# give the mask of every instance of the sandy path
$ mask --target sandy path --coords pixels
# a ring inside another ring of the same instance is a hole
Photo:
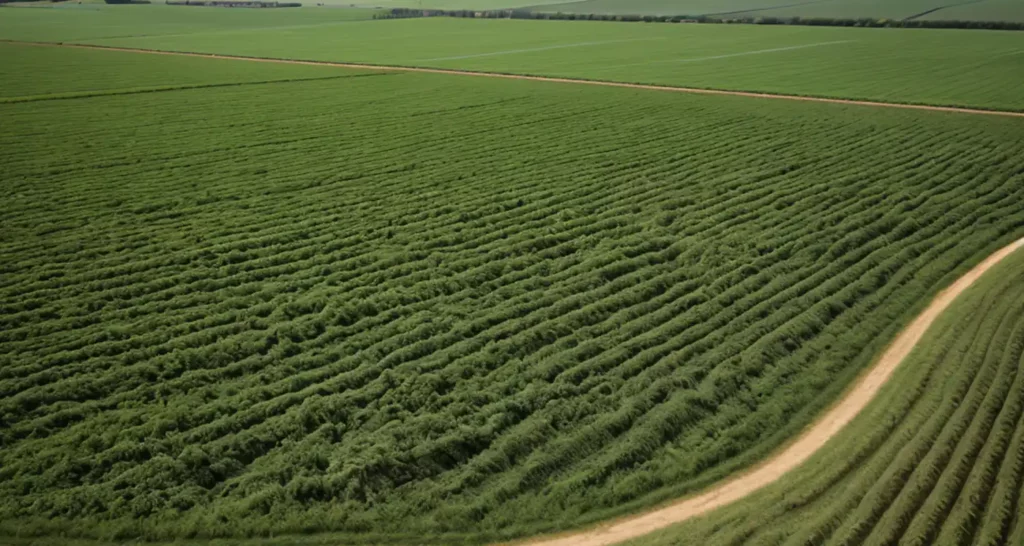
[[[186,52],[67,43],[29,42],[10,40],[0,40],[1,43],[42,46],[61,47],[169,55],[274,63],[337,67],[370,70],[383,70],[484,77],[589,85],[713,95],[720,95],[854,105],[945,112],[1016,117],[1024,117],[1024,112],[975,109],[971,108],[934,106],[832,98],[810,97],[805,96],[708,89],[576,79],[461,70],[320,61],[311,61]]]
[[[632,539],[687,520],[736,501],[774,482],[809,458],[866,407],[935,320],[954,300],[958,295],[968,288],[989,269],[1024,245],[1023,237],[994,253],[939,294],[915,320],[901,332],[878,360],[830,410],[809,426],[797,439],[775,455],[749,470],[693,497],[684,499],[664,507],[579,532],[524,542],[524,546],[606,546]],[[891,103],[662,86],[438,69],[278,59],[72,44],[2,41],[26,45],[53,46],[265,62],[380,70],[389,70],[502,78],[680,92],[819,102],[962,113],[1024,117],[1024,112],[993,111],[964,108],[898,104]]]
[[[994,253],[936,296],[929,306],[904,329],[880,357],[836,404],[807,428],[796,440],[757,466],[702,493],[661,508],[584,531],[546,539],[539,539],[528,542],[528,546],[605,546],[632,539],[700,515],[738,500],[774,482],[809,458],[866,407],[935,320],[963,291],[969,287],[989,269],[1024,245],[1024,237]]]

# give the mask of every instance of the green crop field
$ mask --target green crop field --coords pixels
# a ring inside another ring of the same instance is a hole
[[[379,10],[346,8],[301,9],[205,9],[198,7],[168,6],[161,4],[146,5],[59,4],[52,8],[4,8],[0,15],[0,39],[38,41],[61,41],[70,42],[83,39],[112,39],[145,36],[169,36],[185,38],[193,34],[217,34],[227,37],[238,31],[271,30],[310,30],[319,28],[325,32],[337,31],[339,25],[372,19]]]
[[[1024,251],[1019,251],[984,276],[978,285],[962,295],[933,327],[868,410],[798,471],[756,496],[697,521],[629,543],[647,546],[678,544],[892,544],[1023,544],[1024,536],[1024,394]]]
[[[774,17],[800,17],[873,18],[938,20],[1001,21],[1024,22],[1024,3],[1017,0],[985,0],[978,2],[951,3],[931,0],[906,0],[899,2],[889,2],[882,0],[867,0],[856,2],[824,2],[762,10],[744,15]]]
[[[531,9],[538,11],[572,13],[660,15],[717,15],[754,13],[783,4],[814,4],[814,2],[780,2],[776,0],[585,0],[576,2],[552,2],[551,4],[535,6]],[[849,0],[842,2],[831,2],[832,6],[849,4]]]
[[[170,31],[140,10],[118,16],[115,32],[89,18],[101,15],[67,11],[19,9],[5,11],[0,21],[0,39],[78,42],[101,45],[314,60],[439,67],[699,87],[1001,109],[1024,110],[1024,32],[796,27],[767,27],[751,25],[690,25],[502,20],[472,20],[445,18],[324,23],[304,27],[289,19],[281,19],[282,28],[247,28],[243,23],[187,33]],[[219,11],[179,8],[191,14]],[[317,13],[344,12],[325,8]]]
[[[88,50],[29,45],[0,44],[4,60],[0,65],[0,102],[24,102],[47,98],[72,97],[166,90],[170,88],[227,86],[262,82],[333,78],[339,77],[339,70],[326,67],[289,65],[273,63],[257,63],[210,59],[199,62],[192,58],[177,56],[161,56],[155,59],[151,56],[125,52]],[[80,65],[88,66],[89,70],[81,70]]]
[[[991,20],[1020,21],[1024,20],[1024,4],[1017,0],[987,0],[980,4],[971,4],[955,5],[935,13],[926,15],[924,19],[945,19],[949,20],[974,18]]]
[[[399,8],[416,8],[450,10],[461,10],[465,9],[478,10],[493,10],[525,8],[535,4],[538,0],[410,0],[323,0],[326,5],[352,5],[364,7]]]
[[[826,406],[932,294],[1004,242],[1024,235],[1024,120],[1018,119],[401,72],[374,72],[141,55],[138,66],[124,53],[7,44],[0,56],[36,70],[5,69],[0,84],[0,255],[0,537],[98,538],[103,540],[244,537],[330,532],[336,541],[480,542],[566,528],[624,513],[705,486],[764,457]]]
[[[291,18],[323,18],[332,20],[340,16],[331,11],[351,12],[339,15],[344,18],[362,18],[365,14],[355,15],[361,9],[329,10],[320,7],[337,7],[369,9],[412,8],[451,10],[483,10],[526,9],[533,11],[555,13],[642,15],[673,15],[737,17],[868,18],[985,21],[1024,21],[1024,4],[1019,0],[985,0],[952,4],[938,0],[903,0],[895,1],[873,0],[810,0],[791,2],[781,2],[777,0],[592,0],[557,2],[537,5],[537,0],[306,0],[303,9],[274,10],[273,14],[242,16],[258,20],[272,20],[278,17]],[[84,4],[76,3],[49,5],[62,10],[98,11],[113,8],[102,4],[102,0],[86,0]],[[156,0],[153,6],[113,6],[116,10],[138,12],[162,7],[163,0]],[[236,15],[215,14],[208,16],[215,21],[243,18]],[[185,8],[175,7],[164,12],[181,11]],[[170,18],[175,19],[182,16],[169,13]]]
[[[1024,2],[1017,0],[985,0],[978,2],[951,3],[940,0],[815,0],[793,1],[765,0],[585,0],[580,2],[554,3],[532,7],[534,11],[592,14],[689,15],[764,17],[887,18],[896,20],[921,17],[936,20],[1024,21]]]

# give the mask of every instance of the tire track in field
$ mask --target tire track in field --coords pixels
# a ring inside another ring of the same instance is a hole
[[[203,58],[318,66],[327,66],[356,69],[397,71],[498,78],[625,88],[698,94],[799,101],[944,112],[1015,117],[1024,117],[1024,111],[1000,110],[950,106],[940,106],[799,95],[673,86],[664,85],[628,83],[614,81],[542,76],[479,71],[343,62],[319,61],[218,54],[122,47],[56,42],[31,42],[12,40],[0,40],[0,43],[46,47],[60,47],[166,55],[186,56]]]
[[[616,68],[636,66],[645,66],[653,64],[666,64],[687,63],[721,59],[744,56],[756,55],[818,47],[850,43],[855,40],[841,40],[837,41],[822,42],[757,50],[701,57],[649,61],[645,62],[603,66],[600,68]]]
[[[902,21],[911,21],[948,8],[961,6],[980,3],[986,0],[968,0],[968,1],[935,7],[919,13],[911,15],[902,19]]]
[[[172,85],[132,88],[122,88],[36,95],[5,97],[0,97],[0,104],[34,102],[54,100],[66,100],[107,96],[117,96],[177,91],[216,88],[293,83],[343,79],[373,76],[386,76],[390,74],[378,72],[379,73],[356,74],[341,76],[336,76],[267,80],[243,82],[232,82],[205,84]]]
[[[522,53],[546,51],[552,50],[593,46],[619,43],[643,41],[663,40],[665,38],[640,38],[636,39],[615,40],[583,42],[522,49],[505,50],[501,51],[484,53],[463,55],[424,59],[420,59],[414,62],[432,62],[498,56]]]
[[[707,13],[702,14],[706,16],[713,16],[732,15],[746,13],[758,12],[802,6],[828,2],[831,0],[810,0],[800,2],[749,9],[731,11]]]
[[[607,546],[636,538],[704,514],[742,499],[779,480],[813,455],[860,413],[875,397],[934,322],[960,294],[973,285],[983,274],[1019,249],[1024,248],[1024,237],[995,252],[937,295],[928,306],[902,331],[868,370],[861,377],[827,412],[816,420],[794,441],[773,456],[743,473],[703,492],[661,508],[587,530],[555,537],[524,542],[524,546]]]

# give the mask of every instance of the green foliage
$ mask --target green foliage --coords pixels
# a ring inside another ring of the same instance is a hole
[[[350,10],[194,10],[163,6],[121,10],[100,22],[90,14],[60,10],[9,10],[0,20],[0,38],[40,41],[75,41],[108,46],[294,59],[434,67],[666,85],[1024,111],[1024,33],[922,29],[902,33],[889,29],[791,25],[641,24],[434,17],[414,19],[351,21],[334,14]],[[324,21],[309,20],[309,14],[323,14]]]
[[[645,17],[685,15],[689,17],[738,18],[792,18],[856,20],[885,18],[896,21],[919,18],[937,21],[963,20],[968,21],[1024,22],[1024,10],[1019,2],[1012,0],[991,0],[984,2],[949,3],[938,0],[842,0],[826,2],[805,1],[801,2],[779,2],[775,0],[584,0],[571,2],[549,2],[529,9],[539,12],[583,14],[628,15]],[[482,9],[486,7],[478,5],[465,7]],[[407,7],[416,5],[406,1]],[[508,8],[515,6],[506,5],[497,7]]]
[[[240,30],[265,29],[338,29],[337,25],[372,19],[380,10],[368,8],[264,10],[260,9],[228,10],[190,10],[166,5],[164,0],[158,0],[147,6],[121,5],[108,5],[89,0],[80,5],[75,1],[54,3],[53,9],[4,10],[0,22],[3,39],[68,42],[89,37],[105,37],[110,38],[146,35],[184,36],[204,32],[231,34]]]
[[[481,542],[587,523],[699,488],[763,457],[826,406],[921,303],[953,277],[1024,227],[1024,158],[1020,120],[413,73],[364,73],[333,69],[348,77],[0,103],[0,142],[5,196],[0,213],[0,533],[7,536],[91,537],[105,540],[243,537],[332,532],[350,541]],[[116,55],[89,51],[66,74],[89,73],[117,90]],[[26,73],[4,82],[28,97],[51,92],[53,80]]]
[[[126,52],[67,49],[32,45],[0,44],[0,54],[4,55],[5,63],[0,66],[0,102],[31,102],[105,96],[156,93],[176,90],[295,83],[309,80],[346,78],[381,73],[376,71],[342,71],[329,67],[237,62],[233,60],[199,59],[177,56],[164,57],[156,64],[151,57]],[[84,62],[92,69],[86,73],[77,69]],[[144,209],[158,210],[152,205],[138,208],[141,213]],[[66,77],[67,70],[76,74],[74,78]],[[37,70],[41,64],[49,68],[45,71]],[[115,200],[111,204],[116,206],[124,202]]]
[[[1016,544],[1024,526],[1021,494],[1024,474],[1024,251],[1019,251],[984,276],[977,286],[962,295],[940,318],[868,409],[809,461],[776,484],[746,500],[702,518],[632,542],[637,545],[757,543],[816,544]]]

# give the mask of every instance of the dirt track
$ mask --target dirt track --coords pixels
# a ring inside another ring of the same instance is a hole
[[[583,531],[522,542],[523,546],[606,546],[633,539],[698,516],[741,499],[776,481],[810,457],[866,407],[935,320],[954,300],[958,295],[968,288],[989,269],[1024,245],[1024,237],[996,252],[937,295],[927,308],[906,327],[872,366],[828,411],[814,422],[794,441],[760,464],[702,493],[645,513],[611,522]],[[388,70],[503,78],[681,92],[792,100],[962,113],[1024,117],[1024,112],[993,111],[964,108],[927,106],[756,93],[609,82],[438,69],[276,59],[71,44],[54,44],[7,41],[27,45],[55,46],[278,63],[313,65],[376,70]]]
[[[77,44],[0,40],[0,42],[27,45],[76,48],[167,55],[172,55],[260,62],[337,67],[370,70],[384,70],[499,78],[602,86],[702,94],[788,100],[920,110],[1015,117],[1024,117],[1024,112],[989,110],[955,107],[932,106],[803,96],[681,87],[577,79],[444,69],[333,62],[325,61],[310,61],[171,51],[166,51],[81,44]]]
[[[866,407],[935,320],[953,301],[962,292],[969,287],[989,269],[1024,245],[1023,237],[996,252],[936,296],[929,306],[904,329],[880,357],[836,404],[807,428],[796,440],[759,465],[700,494],[649,512],[576,533],[528,542],[526,546],[605,546],[632,539],[687,520],[738,500],[774,482],[809,458]]]

